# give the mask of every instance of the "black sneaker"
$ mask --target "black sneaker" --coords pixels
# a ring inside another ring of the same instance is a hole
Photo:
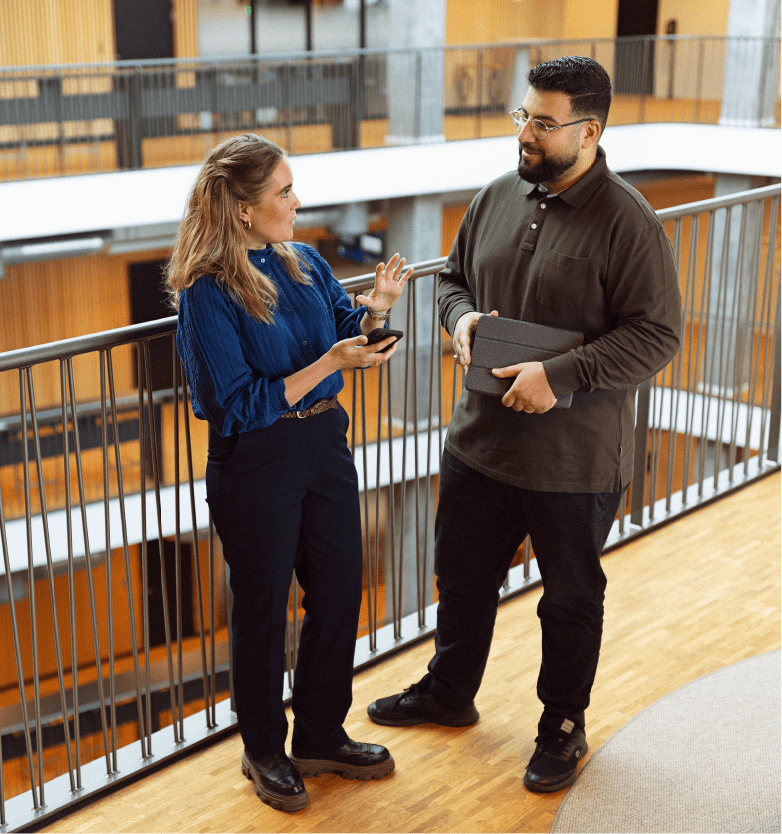
[[[454,708],[443,705],[432,696],[418,692],[415,684],[401,693],[377,700],[370,705],[367,710],[370,719],[377,724],[389,726],[410,726],[427,723],[431,723],[451,727],[459,727],[470,726],[478,721],[479,714],[473,703],[460,708]]]
[[[543,730],[539,727],[539,734],[535,740],[537,745],[534,753],[530,760],[523,780],[526,788],[532,792],[545,793],[558,791],[568,786],[575,780],[577,764],[588,749],[584,731],[576,727],[573,721],[565,719],[558,730]]]

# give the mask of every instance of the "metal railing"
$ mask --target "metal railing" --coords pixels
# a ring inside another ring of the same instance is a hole
[[[187,385],[174,349],[175,318],[0,354],[0,394],[6,416],[0,426],[9,447],[0,469],[0,545],[2,550],[0,614],[0,726],[1,746],[0,827],[18,830],[37,826],[168,760],[236,730],[230,707],[229,609],[221,557],[204,501],[205,425],[191,418]],[[779,197],[780,185],[658,212],[674,244],[684,302],[683,348],[672,363],[639,390],[634,482],[609,537],[609,549],[779,467],[780,396]],[[342,399],[351,414],[351,442],[360,482],[366,583],[356,655],[357,668],[431,634],[436,623],[432,532],[442,441],[463,381],[433,304],[444,258],[417,265],[397,320],[407,336],[387,366],[348,373]],[[540,583],[536,564],[525,542],[501,594],[506,598]],[[300,615],[296,582],[291,591],[287,690],[289,695]],[[163,343],[172,386],[154,391],[152,372],[154,345]],[[343,282],[351,295],[370,288],[373,274]],[[82,391],[99,390],[98,400],[85,403]],[[132,395],[121,387],[136,378],[138,390]]]
[[[0,69],[0,180],[7,180],[199,163],[219,140],[248,130],[262,133],[295,155],[446,139],[469,139],[509,135],[507,112],[523,100],[529,66],[566,54],[585,54],[599,60],[612,75],[616,92],[610,123],[679,122],[779,125],[778,39],[672,36],[532,42],[394,50],[370,49],[204,59],[198,58]]]

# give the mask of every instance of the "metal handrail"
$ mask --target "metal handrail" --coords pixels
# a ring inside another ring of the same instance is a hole
[[[53,73],[80,70],[92,72],[96,70],[165,67],[182,67],[189,68],[194,64],[209,64],[264,63],[281,61],[319,59],[337,57],[356,58],[367,56],[460,51],[487,49],[545,48],[564,43],[571,45],[603,45],[640,42],[657,43],[699,43],[706,40],[712,42],[761,43],[774,45],[778,42],[776,38],[759,36],[748,36],[668,34],[594,38],[542,39],[522,39],[492,43],[451,44],[438,46],[341,48],[305,51],[250,53],[231,55],[119,60],[115,61],[54,64],[24,65],[0,67],[0,79],[6,74]]]

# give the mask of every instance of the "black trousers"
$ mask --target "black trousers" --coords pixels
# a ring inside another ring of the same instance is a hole
[[[362,594],[362,547],[356,470],[346,442],[348,416],[341,407],[302,419],[279,419],[270,426],[225,439],[211,434],[207,479],[207,499],[230,571],[230,582],[234,597],[232,624],[234,693],[240,733],[247,749],[257,757],[284,752],[288,727],[282,700],[289,591],[294,570],[303,591],[304,615],[293,687],[293,748],[324,751],[343,744],[348,738],[342,726],[351,704],[354,651]]]
[[[582,725],[597,667],[602,634],[605,578],[599,558],[617,511],[622,493],[562,493],[540,492],[517,488],[481,474],[445,451],[441,471],[435,535],[435,566],[439,596],[434,656],[420,685],[446,705],[460,708],[473,700],[479,689],[490,651],[500,589],[518,547],[529,533],[545,588],[537,610],[542,632],[542,658],[536,691],[547,713],[571,718]],[[519,646],[519,651],[528,651],[531,645]]]

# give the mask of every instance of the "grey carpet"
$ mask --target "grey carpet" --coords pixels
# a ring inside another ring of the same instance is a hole
[[[780,832],[780,651],[776,651],[743,661],[702,677],[678,689],[643,710],[603,744],[590,759],[562,803],[552,826],[551,832],[713,832]]]

